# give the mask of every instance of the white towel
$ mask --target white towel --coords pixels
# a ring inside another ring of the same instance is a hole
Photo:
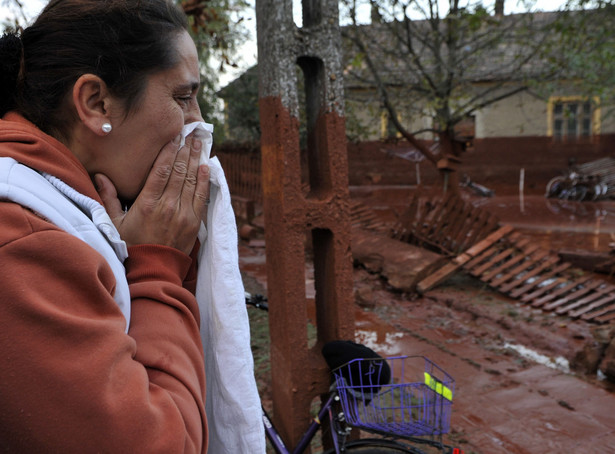
[[[203,143],[201,163],[209,165],[211,188],[206,229],[203,224],[199,233],[201,245],[197,278],[196,295],[200,311],[201,325],[201,336],[204,348],[207,385],[206,408],[209,432],[209,454],[265,454],[265,437],[260,400],[254,374],[254,366],[250,343],[250,333],[243,285],[239,269],[237,228],[229,191],[223,170],[217,157],[209,159],[212,143],[213,126],[203,122],[196,122],[185,126],[182,135],[182,145],[186,136],[196,129],[195,134]]]

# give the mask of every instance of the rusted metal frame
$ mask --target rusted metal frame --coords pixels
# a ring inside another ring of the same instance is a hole
[[[594,291],[598,287],[604,284],[604,282],[600,280],[591,281],[582,287],[571,293],[562,298],[556,300],[548,304],[543,307],[544,310],[552,310],[566,304],[570,301]]]
[[[541,307],[550,301],[568,292],[572,291],[576,288],[580,286],[584,285],[591,280],[591,276],[586,275],[570,281],[564,286],[560,287],[544,296],[538,299],[531,302],[531,306],[537,308]]]
[[[615,290],[615,286],[611,285],[604,285],[604,287],[599,287],[593,290],[592,294],[580,299],[574,301],[567,305],[558,307],[555,312],[560,315],[569,312],[576,310],[581,312],[583,308],[588,308],[597,302],[595,300],[600,300],[604,298],[605,295],[610,294]],[[598,307],[608,301],[614,295],[607,295],[607,301],[603,302],[604,303],[592,307]]]
[[[517,279],[505,285],[500,286],[498,289],[502,292],[508,294],[510,291],[526,282],[533,277],[537,275],[547,268],[552,266],[559,261],[559,257],[553,256],[545,255],[534,262],[535,267],[530,270],[525,274],[521,276]]]
[[[518,250],[507,260],[498,266],[481,276],[481,280],[488,282],[493,286],[497,286],[501,282],[498,277],[503,275],[507,270],[516,265],[520,262],[526,259],[527,255],[528,255],[539,249],[538,245],[530,243],[520,251]]]
[[[511,292],[509,296],[517,298],[535,288],[537,288],[541,284],[554,276],[571,267],[571,264],[567,262],[562,262],[557,266],[552,268],[548,271],[542,274],[539,278],[532,282]],[[524,295],[523,299],[524,297],[528,295]]]
[[[505,274],[490,281],[489,283],[493,288],[498,288],[506,282],[512,279],[517,279],[518,276],[525,271],[535,263],[543,258],[549,254],[549,252],[545,250],[538,249],[532,253],[524,254],[521,258],[521,263],[517,266]]]

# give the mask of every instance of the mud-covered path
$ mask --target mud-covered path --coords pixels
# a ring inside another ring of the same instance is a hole
[[[446,370],[456,381],[451,430],[448,439],[469,453],[495,454],[502,453],[615,453],[615,389],[604,380],[571,369],[598,336],[609,336],[612,329],[541,312],[491,290],[480,281],[459,273],[420,297],[392,292],[380,278],[359,268],[354,271],[356,308],[356,339],[370,346],[384,355],[425,355]],[[608,250],[615,228],[615,203],[576,207],[565,207],[556,212],[539,207],[545,203],[541,198],[525,200],[522,213],[516,197],[476,201],[499,213],[503,223],[507,217],[526,233],[535,235],[536,240],[554,248],[571,247],[593,250]],[[251,291],[266,291],[264,248],[240,243],[240,265]],[[361,199],[385,217],[394,215],[396,207],[403,206],[403,199],[389,199],[381,194],[368,194]],[[310,285],[309,263],[305,287]]]

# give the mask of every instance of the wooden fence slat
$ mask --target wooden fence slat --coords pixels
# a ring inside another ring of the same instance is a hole
[[[488,282],[492,285],[497,285],[489,281],[499,279],[496,277],[513,266],[522,261],[526,258],[526,256],[536,251],[540,247],[535,244],[529,244],[523,251],[516,251],[515,250],[516,254],[512,255],[509,259],[487,273],[484,274],[481,278],[484,282]]]
[[[607,297],[600,301],[599,306],[596,302],[594,307],[581,313],[580,314],[580,310],[575,312],[575,315],[569,314],[572,317],[577,317],[581,314],[583,320],[591,320],[599,315],[606,314],[614,310],[615,310],[615,305],[608,306],[601,309],[600,308],[606,304],[611,302],[615,300],[612,294],[611,297]],[[594,309],[598,309],[598,311],[593,311]]]
[[[538,265],[536,266],[523,275],[508,284],[500,286],[498,289],[504,293],[508,293],[515,288],[526,282],[531,278],[535,276],[541,272],[545,269],[552,266],[559,261],[559,257],[553,256],[549,256],[547,252],[544,257],[541,257],[533,263]],[[541,259],[546,258],[545,261]]]
[[[567,262],[563,262],[557,266],[552,268],[548,271],[544,273],[538,278],[522,287],[518,288],[510,293],[510,296],[514,298],[518,298],[523,294],[522,302],[525,296],[524,294],[537,287],[541,284],[561,272],[569,268],[571,264]]]
[[[588,284],[580,288],[568,295],[564,297],[550,303],[544,306],[544,310],[552,310],[565,304],[573,300],[578,297],[582,296],[592,291],[604,282],[598,280],[594,280],[589,282]]]
[[[417,193],[415,193],[411,196],[408,208],[400,217],[394,229],[394,234],[393,238],[401,241],[408,242],[410,239],[413,230],[415,230],[415,223],[417,215],[419,212],[419,201]]]
[[[483,240],[473,246],[460,255],[456,257],[450,262],[418,283],[417,290],[422,294],[445,279],[466,263],[473,257],[489,247],[494,243],[511,232],[514,228],[509,225],[505,225],[493,233]]]
[[[532,292],[521,297],[521,302],[533,304],[538,297],[543,297],[543,295],[551,290],[569,282],[569,280],[562,277],[556,277],[552,282],[536,289]]]
[[[469,214],[468,218],[457,235],[460,244],[459,249],[463,251],[472,246],[472,244],[469,239],[473,226],[478,220],[482,211],[474,206],[469,206]]]
[[[465,244],[465,237],[461,236],[461,233],[464,229],[464,225],[469,222],[472,207],[470,203],[461,204],[462,209],[460,214],[455,225],[451,229],[449,234],[451,238],[451,249],[458,254],[462,252],[466,249]]]
[[[606,323],[615,320],[615,305],[609,307],[605,314],[598,317],[589,316],[588,318],[583,318],[586,316],[580,317],[584,320],[592,320],[599,323]]]
[[[480,239],[484,237],[493,231],[498,227],[499,223],[499,219],[487,211],[488,215],[486,221],[480,229],[476,238]]]
[[[458,213],[459,206],[462,206],[463,202],[450,194],[445,200],[445,202],[441,217],[438,221],[439,225],[437,228],[434,228],[434,232],[431,236],[433,240],[444,247],[446,243],[446,239],[448,238],[451,227],[455,217]]]
[[[548,255],[548,251],[544,250],[537,249],[535,254],[531,255],[521,255],[522,262],[517,266],[503,275],[491,281],[490,285],[494,287],[498,287],[508,281],[512,279],[516,279],[518,275],[528,269],[535,261],[543,258]]]
[[[580,278],[571,281],[567,284],[531,303],[532,307],[542,307],[546,303],[556,298],[561,295],[566,293],[572,290],[578,286],[584,284],[592,278],[589,276],[581,276]]]
[[[473,275],[478,276],[506,258],[511,255],[517,250],[513,247],[509,247],[498,254],[493,256],[490,260],[486,262],[482,265],[472,269],[471,271]],[[469,264],[467,268],[471,268]],[[528,240],[525,244],[526,244],[530,241]]]
[[[428,201],[423,205],[424,209],[422,221],[417,225],[415,229],[421,237],[429,237],[433,227],[438,221],[439,215],[444,209],[445,202],[441,199],[437,199],[432,201]]]
[[[568,305],[557,307],[556,313],[561,315],[582,306],[588,305],[596,300],[604,297],[604,295],[609,293],[615,289],[615,286],[610,285],[606,285],[603,287],[599,287],[593,290],[591,294],[583,298],[573,301]]]
[[[591,304],[589,304],[575,311],[570,312],[568,315],[575,318],[592,311],[595,309],[598,309],[608,303],[615,301],[615,295],[611,294]]]
[[[497,248],[498,244],[497,243],[492,246],[479,254],[471,260],[464,265],[464,268],[472,274],[475,275],[473,271],[474,268],[492,257],[496,253],[500,250]]]

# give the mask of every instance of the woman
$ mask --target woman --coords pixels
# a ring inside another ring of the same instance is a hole
[[[200,140],[189,138],[180,149],[179,135],[185,123],[202,120],[196,98],[199,82],[198,57],[183,14],[170,0],[52,0],[33,24],[19,35],[9,34],[0,38],[0,358],[0,452],[49,453],[146,453],[207,452],[207,425],[204,411],[205,377],[194,289],[194,253],[198,228],[206,214],[209,186],[208,166],[199,166]]]

